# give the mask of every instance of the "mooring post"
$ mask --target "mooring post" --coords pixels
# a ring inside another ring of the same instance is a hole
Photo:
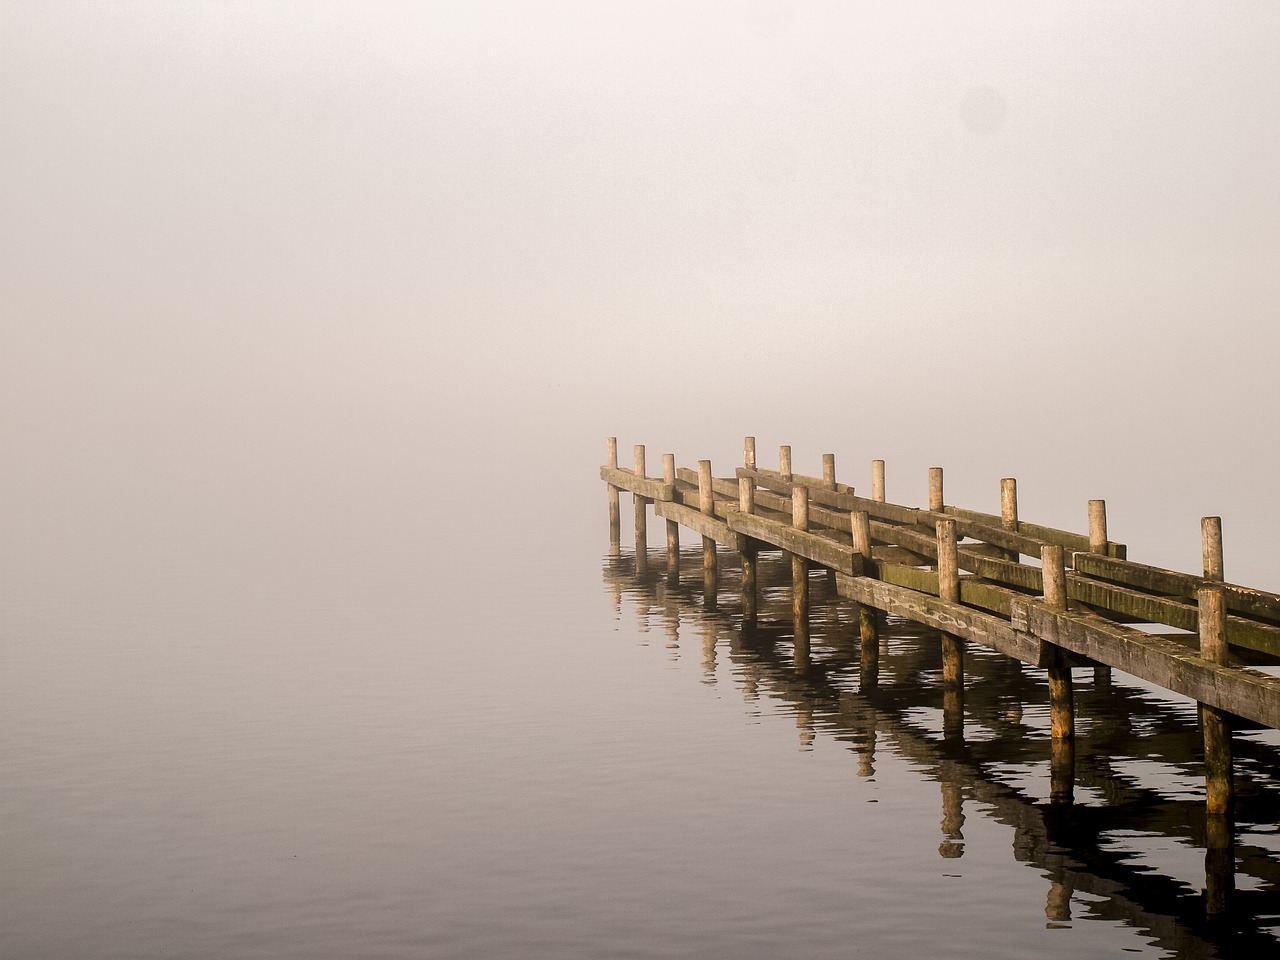
[[[744,466],[752,470],[756,469],[756,438],[753,436],[744,437]]]
[[[885,460],[872,460],[872,500],[878,502],[885,502],[886,497],[885,488]]]
[[[1215,516],[1201,518],[1202,532],[1203,579],[1222,582],[1224,579],[1223,548],[1221,518]]]
[[[944,508],[943,477],[943,467],[930,467],[928,473],[928,483],[929,511],[934,512],[942,512]]]
[[[833,453],[827,453],[822,456],[823,476],[823,483],[826,490],[835,491],[837,487],[835,468],[835,458]]]
[[[1051,736],[1051,803],[1069,803],[1073,802],[1074,772],[1074,703],[1072,673],[1063,649],[1055,645],[1049,645],[1047,667],[1050,704]],[[1067,611],[1067,601],[1064,548],[1060,545],[1044,545],[1042,549],[1043,596],[1046,605],[1055,610]]]
[[[873,608],[863,604],[856,604],[859,625],[860,689],[871,690],[878,684],[879,662],[879,640]],[[872,557],[869,513],[865,511],[851,511],[850,516],[853,548],[862,558],[869,573]]]
[[[705,515],[714,517],[714,497],[711,460],[698,460],[699,509]],[[710,537],[703,536],[704,579],[714,586],[717,576],[717,562],[716,541]],[[715,589],[708,592],[714,593]]]
[[[741,586],[744,625],[754,626],[757,614],[757,574],[758,566],[756,541],[748,538],[741,552],[742,581]],[[739,481],[739,508],[742,513],[752,516],[755,512],[755,486],[753,478],[741,477]]]
[[[797,670],[803,669],[808,660],[808,646],[809,588],[807,559],[791,552],[793,614],[796,642],[795,662]],[[792,487],[792,526],[798,530],[807,531],[809,527],[809,491],[807,487],[798,485]]]
[[[1002,478],[1000,482],[1001,524],[1003,529],[1013,532],[1017,532],[1019,528],[1017,493],[1017,483],[1015,478]],[[1017,550],[1009,549],[1006,553],[1007,558],[1014,562],[1018,562],[1020,554]]]
[[[779,472],[783,480],[790,482],[793,476],[792,467],[792,451],[790,445],[781,445],[779,455]]]
[[[1229,816],[1231,812],[1233,788],[1230,729],[1226,713],[1203,703],[1200,710],[1204,738],[1207,812],[1211,815]],[[1198,591],[1199,635],[1201,656],[1210,662],[1223,665],[1228,664],[1227,630],[1225,592],[1221,585],[1203,585]]]
[[[647,499],[637,493],[633,495],[635,514],[635,532],[637,561],[639,564],[641,554],[647,552]],[[637,477],[642,479],[646,477],[645,452],[645,445],[637,443],[634,447],[634,472]]]
[[[679,571],[679,522],[668,519],[666,523],[666,533],[668,576],[673,580],[678,579]],[[663,455],[663,469],[664,483],[675,485],[676,480],[676,467],[674,454],[668,453]]]
[[[1089,545],[1089,552],[1103,555],[1107,554],[1108,539],[1106,509],[1105,500],[1097,499],[1088,501]]]
[[[619,488],[611,483],[607,483],[607,487],[609,515],[610,547],[610,557],[617,558],[620,554],[620,534],[621,530],[620,513]],[[606,443],[606,465],[611,469],[618,469],[618,450],[616,437],[608,437]]]
[[[941,635],[943,689],[944,693],[944,736],[949,739],[960,739],[963,732],[964,646],[962,638],[943,631]],[[938,563],[939,598],[950,603],[960,603],[960,590],[955,519],[948,518],[936,520],[936,536]]]

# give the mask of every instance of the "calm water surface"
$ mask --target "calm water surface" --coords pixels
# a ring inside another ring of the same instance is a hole
[[[611,558],[594,442],[543,488],[540,511],[492,481],[475,485],[471,512],[446,498],[454,483],[420,472],[352,497],[356,484],[307,485],[295,474],[230,494],[95,501],[68,524],[71,496],[7,514],[0,672],[0,955],[7,957],[818,957],[1231,956],[1280,944],[1280,789],[1275,738],[1242,735],[1235,913],[1216,924],[1204,920],[1205,840],[1193,707],[1157,698],[1116,674],[1109,686],[1079,675],[1080,739],[1075,807],[1050,807],[1044,677],[971,650],[963,740],[943,735],[937,639],[904,623],[886,625],[879,690],[861,690],[850,611],[815,578],[812,653],[798,671],[781,566],[773,570],[758,630],[741,630],[733,555],[723,554],[718,603],[706,600],[699,547],[686,553],[676,581],[657,552],[644,573],[629,548]]]

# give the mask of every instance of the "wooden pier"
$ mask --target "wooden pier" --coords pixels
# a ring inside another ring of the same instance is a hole
[[[612,547],[621,545],[620,490],[634,499],[637,566],[648,564],[647,508],[666,521],[668,569],[678,571],[680,527],[702,536],[705,594],[713,603],[718,584],[717,546],[741,553],[742,620],[751,624],[757,615],[757,563],[761,551],[783,551],[790,559],[797,670],[808,656],[809,577],[814,568],[826,570],[840,596],[854,602],[859,624],[860,675],[864,689],[874,689],[879,678],[876,611],[914,621],[940,632],[946,728],[963,729],[965,645],[977,644],[1047,671],[1051,721],[1053,802],[1070,803],[1075,779],[1075,703],[1072,671],[1091,668],[1101,678],[1114,668],[1200,704],[1208,817],[1229,819],[1233,802],[1231,728],[1251,724],[1280,730],[1280,678],[1255,668],[1280,664],[1280,596],[1225,582],[1220,520],[1202,519],[1203,570],[1198,576],[1129,561],[1126,546],[1108,539],[1104,501],[1088,501],[1088,533],[1075,533],[1027,522],[1018,515],[1016,481],[1000,481],[1000,516],[946,504],[941,467],[930,469],[928,508],[899,505],[886,499],[884,461],[873,461],[871,497],[864,497],[836,479],[834,457],[825,454],[821,478],[793,473],[790,447],[780,447],[778,470],[758,467],[754,437],[744,442],[744,461],[731,478],[715,478],[706,459],[695,469],[677,469],[673,455],[664,456],[662,478],[648,476],[644,445],[635,446],[632,468],[619,467],[616,440],[610,437],[600,476],[607,483]]]

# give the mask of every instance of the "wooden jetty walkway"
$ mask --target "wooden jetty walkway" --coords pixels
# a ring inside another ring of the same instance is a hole
[[[807,657],[809,570],[826,568],[840,596],[855,602],[860,626],[860,674],[864,688],[877,685],[879,648],[875,610],[911,620],[941,632],[946,723],[963,726],[965,644],[978,644],[1047,671],[1051,719],[1053,800],[1070,803],[1075,778],[1073,669],[1115,669],[1200,703],[1208,815],[1228,819],[1233,802],[1231,728],[1249,723],[1280,730],[1280,679],[1255,667],[1280,664],[1280,595],[1224,582],[1220,518],[1202,519],[1203,572],[1193,575],[1129,561],[1126,546],[1108,539],[1104,501],[1089,500],[1087,535],[1030,523],[1018,516],[1016,481],[1000,480],[1000,516],[945,504],[942,468],[930,468],[928,508],[898,505],[886,500],[884,461],[874,460],[870,498],[837,481],[833,455],[824,455],[821,478],[793,473],[790,446],[781,446],[777,470],[757,466],[755,438],[745,438],[743,466],[730,478],[713,478],[710,461],[699,460],[697,470],[678,469],[671,454],[664,456],[661,478],[647,475],[644,445],[636,445],[632,468],[618,466],[616,439],[610,438],[600,476],[608,486],[611,544],[620,545],[620,490],[634,498],[637,564],[647,563],[647,507],[666,521],[668,565],[679,564],[679,527],[701,536],[708,595],[715,595],[718,545],[740,552],[743,619],[753,623],[757,609],[757,558],[761,551],[780,550],[790,556],[797,662]]]

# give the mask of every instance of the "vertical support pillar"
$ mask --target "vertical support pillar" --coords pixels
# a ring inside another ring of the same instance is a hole
[[[716,546],[715,540],[704,535],[702,539],[703,547],[704,593],[709,607],[714,607],[718,588],[718,570]],[[712,483],[712,469],[710,460],[698,460],[699,510],[705,515],[714,516],[714,493]]]
[[[1202,541],[1203,573],[1204,579],[1220,582],[1224,580],[1223,547],[1221,517],[1203,517],[1201,521],[1202,531]]]
[[[610,540],[610,556],[616,558],[620,556],[620,538],[621,530],[619,488],[611,484],[607,484]],[[613,470],[618,468],[617,441],[616,437],[608,437],[606,443],[606,465]]]
[[[929,508],[931,512],[942,512],[944,508],[943,473],[943,467],[930,467],[928,473],[928,486]]]
[[[795,638],[795,666],[798,673],[807,669],[809,654],[809,591],[808,562],[805,558],[793,553],[791,558],[793,614]],[[792,490],[792,524],[795,529],[807,531],[809,526],[809,489],[803,486],[794,486]]]
[[[872,690],[878,685],[879,663],[879,640],[873,608],[857,603],[857,613],[859,625],[860,689],[864,691]],[[850,515],[853,547],[868,566],[872,558],[869,516],[866,511],[852,511]]]
[[[1211,815],[1229,816],[1231,812],[1233,788],[1230,730],[1227,716],[1216,708],[1202,704],[1200,710],[1205,750],[1207,812]],[[1198,592],[1200,649],[1202,658],[1214,663],[1226,664],[1228,660],[1225,593],[1222,587],[1216,584],[1201,587]]]
[[[1047,657],[1051,728],[1051,803],[1073,803],[1074,779],[1074,703],[1072,673],[1064,650],[1051,644]],[[1066,612],[1067,600],[1064,550],[1061,545],[1044,545],[1042,549],[1042,565],[1044,600],[1049,607]]]
[[[757,615],[757,584],[758,562],[756,541],[747,538],[741,554],[742,574],[741,593],[742,597],[744,626],[755,627]],[[741,477],[739,481],[739,507],[741,512],[748,515],[755,514],[755,486],[753,478]]]
[[[1018,532],[1019,526],[1017,492],[1017,485],[1016,478],[1002,478],[1000,482],[1001,524],[1003,529],[1013,532]],[[1010,550],[1006,552],[1007,558],[1014,562],[1018,562],[1020,555],[1017,550]]]
[[[638,566],[641,561],[641,555],[647,553],[647,508],[648,500],[638,494],[634,494],[636,551]],[[645,448],[644,444],[636,444],[634,448],[634,473],[639,478],[646,478]]]
[[[756,438],[753,436],[744,437],[744,466],[752,470],[756,469]]]
[[[1105,500],[1096,499],[1088,501],[1089,549],[1091,553],[1103,555],[1107,554],[1108,539],[1106,509]]]
[[[827,453],[822,456],[823,476],[823,482],[824,488],[831,491],[835,491],[837,487],[835,468],[835,458],[833,453]]]
[[[677,521],[667,519],[666,525],[667,564],[668,576],[672,581],[678,580],[680,559],[679,550],[679,525]],[[676,483],[676,467],[674,454],[667,453],[663,457],[663,471],[664,483],[671,484]]]
[[[790,445],[781,445],[779,455],[779,472],[783,480],[790,482],[793,476],[792,467],[792,451]]]
[[[963,735],[964,645],[960,637],[945,632],[941,633],[942,658],[942,673],[944,700],[944,736],[948,739],[960,739]],[[939,599],[953,603],[960,603],[960,589],[955,520],[949,518],[936,521],[936,536],[938,559]]]
[[[872,500],[878,502],[885,502],[886,497],[885,486],[885,460],[872,460]]]

